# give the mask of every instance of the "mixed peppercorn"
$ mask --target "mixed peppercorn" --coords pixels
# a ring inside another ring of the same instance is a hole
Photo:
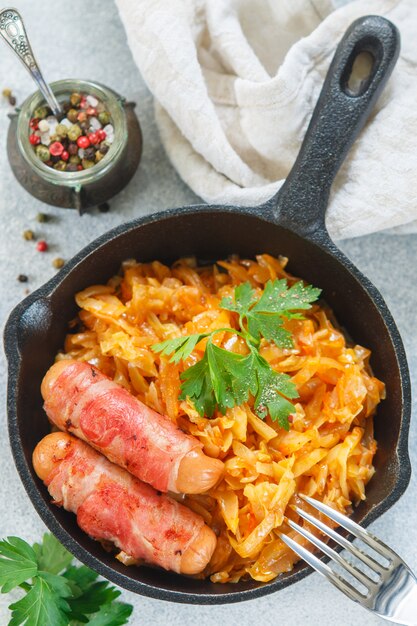
[[[2,91],[2,94],[4,98],[6,98],[11,106],[15,106],[17,101],[15,96],[13,95],[12,90],[8,88],[4,88]]]
[[[29,140],[33,147],[38,158],[47,165],[59,171],[72,172],[84,170],[92,167],[103,159],[114,140],[114,128],[110,114],[103,103],[93,96],[74,92],[62,105],[65,117],[59,120],[51,112],[47,105],[36,108],[30,121],[30,129]]]
[[[36,250],[42,253],[47,252],[49,248],[47,241],[43,239],[37,240],[37,236],[35,232],[30,229],[25,229],[22,234],[23,238],[27,241],[31,241],[36,242]],[[62,257],[57,257],[52,260],[52,266],[56,269],[61,269],[65,265],[65,261]],[[36,215],[35,219],[40,223],[44,223],[50,221],[51,217],[50,215],[41,212]],[[29,277],[24,274],[19,274],[16,279],[20,282],[29,282]]]

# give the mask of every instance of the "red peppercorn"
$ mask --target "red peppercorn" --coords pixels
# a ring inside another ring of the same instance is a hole
[[[79,148],[85,149],[89,147],[90,146],[90,142],[89,138],[85,136],[82,136],[77,139],[77,144]]]
[[[63,154],[64,148],[63,144],[60,142],[54,142],[49,146],[49,150],[52,156],[59,156]]]
[[[81,99],[80,104],[80,108],[82,108],[84,109],[88,107],[88,103],[86,98],[84,95]]]
[[[35,134],[31,134],[29,137],[29,142],[30,140],[31,145],[37,145],[39,144],[41,140],[40,136],[39,136]]]
[[[97,115],[97,111],[93,106],[92,108],[91,106],[87,108],[86,112],[88,116],[95,116]]]
[[[47,251],[48,247],[48,245],[45,240],[40,240],[37,244],[37,249],[39,252],[43,252]]]
[[[38,130],[39,119],[37,118],[32,118],[30,121],[29,125],[31,129],[36,130]]]
[[[67,161],[69,158],[69,152],[65,150],[64,150],[61,155],[61,159],[64,161]]]
[[[78,172],[79,171],[80,171],[84,169],[82,165],[81,164],[77,165]]]
[[[77,116],[77,120],[81,123],[84,122],[86,122],[87,118],[87,115],[85,111],[80,111]]]
[[[100,143],[101,142],[105,140],[107,136],[106,132],[102,129],[99,129],[96,133],[98,137]]]
[[[98,133],[97,132],[93,132],[88,135],[88,138],[91,144],[95,145],[95,144],[99,143]]]

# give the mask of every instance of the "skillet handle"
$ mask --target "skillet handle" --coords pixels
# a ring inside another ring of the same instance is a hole
[[[315,108],[297,159],[281,189],[271,201],[272,207],[278,209],[278,222],[304,236],[317,237],[328,237],[324,221],[331,185],[349,149],[365,123],[375,103],[390,75],[398,57],[400,48],[400,35],[398,29],[388,20],[379,16],[365,16],[352,23],[339,44],[327,74],[322,90]],[[373,64],[370,75],[355,94],[349,90],[348,83],[354,60],[362,52],[369,52],[373,58]]]

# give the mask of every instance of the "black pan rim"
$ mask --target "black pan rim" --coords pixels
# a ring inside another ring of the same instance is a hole
[[[108,231],[90,243],[74,256],[59,273],[18,304],[12,311],[6,324],[4,335],[5,350],[9,365],[7,398],[9,437],[14,460],[20,477],[32,503],[45,524],[70,551],[78,559],[119,586],[142,595],[156,599],[195,604],[225,604],[253,599],[270,594],[301,580],[313,571],[308,565],[283,580],[279,578],[247,590],[233,591],[233,584],[223,593],[197,593],[166,590],[138,581],[118,572],[95,557],[78,543],[59,523],[55,516],[46,505],[23,454],[19,433],[16,406],[16,391],[21,362],[17,341],[17,329],[20,318],[33,303],[42,298],[48,299],[74,269],[99,248],[137,228],[156,221],[161,221],[185,214],[222,212],[248,215],[280,226],[274,213],[272,203],[268,202],[261,207],[242,207],[215,205],[193,205],[181,208],[170,209],[124,223]],[[360,522],[365,528],[395,504],[407,488],[411,475],[411,467],[408,452],[408,436],[411,413],[411,388],[405,353],[400,334],[383,298],[376,288],[333,243],[326,232],[321,231],[307,238],[333,256],[335,260],[343,264],[360,283],[374,302],[385,322],[389,336],[395,347],[401,380],[403,408],[398,444],[395,451],[396,456],[400,461],[396,486],[389,495],[376,505]]]

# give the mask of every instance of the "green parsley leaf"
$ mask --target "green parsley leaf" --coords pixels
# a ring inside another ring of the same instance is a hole
[[[252,309],[252,313],[259,312],[278,312],[285,316],[289,312],[293,310],[305,310],[311,308],[311,303],[317,300],[321,292],[321,290],[305,284],[301,281],[296,282],[289,288],[285,279],[280,280],[268,281],[265,286],[263,294]]]
[[[292,334],[284,326],[284,319],[303,319],[300,311],[310,309],[312,304],[319,296],[322,291],[299,281],[289,287],[286,279],[268,280],[261,296],[257,299],[257,293],[248,281],[235,287],[233,298],[222,298],[220,306],[239,315],[239,330],[228,328],[217,329],[208,333],[176,338],[152,346],[153,350],[164,355],[172,355],[170,361],[177,363],[187,358],[201,339],[208,337],[204,358],[181,374],[181,400],[188,399],[192,401],[198,413],[203,416],[212,417],[216,408],[224,414],[228,408],[247,402],[251,393],[255,400],[255,410],[259,417],[264,418],[268,415],[282,427],[289,430],[288,416],[294,412],[294,406],[290,400],[298,397],[296,388],[287,374],[275,372],[259,352],[261,338],[272,341],[280,348],[293,348]],[[225,331],[232,334],[238,334],[245,340],[249,353],[244,356],[216,346],[212,341],[213,334]]]
[[[8,626],[19,626],[23,624],[26,626],[68,626],[68,612],[69,608],[67,602],[57,594],[48,581],[43,577],[37,575],[34,579],[34,583],[29,592],[22,599],[9,606],[13,614]]]
[[[76,588],[78,593],[78,597],[82,592],[86,591],[89,586],[98,578],[98,574],[87,567],[83,565],[78,567],[72,566],[67,568],[63,575],[66,578],[73,589]]]
[[[321,291],[309,285],[305,286],[301,280],[289,288],[285,279],[266,282],[263,294],[256,302],[255,291],[251,288],[250,283],[244,283],[235,289],[235,299],[224,298],[219,306],[240,313],[240,326],[246,320],[248,334],[259,344],[261,337],[274,342],[279,348],[293,348],[291,333],[283,327],[283,318],[301,319],[302,315],[295,310],[303,310],[311,308],[311,303],[317,299]]]
[[[256,315],[251,312],[247,313],[248,326],[248,330],[251,336],[258,342],[259,342],[262,336],[266,339],[274,342],[279,348],[293,348],[292,334],[284,328],[282,318],[280,313],[270,313],[258,312]]]
[[[223,298],[220,303],[221,308],[239,313],[241,315],[245,315],[256,298],[256,291],[251,286],[249,282],[245,282],[236,287],[234,293],[234,299],[230,298]]]
[[[29,544],[20,538],[11,536],[0,542],[0,584],[2,593],[6,593],[19,585],[35,576],[38,571],[36,556],[35,552]]]
[[[211,381],[209,364],[206,352],[202,359],[194,365],[183,372],[180,376],[182,381],[180,399],[185,401],[188,397],[193,403],[197,411],[201,416],[206,415],[210,418],[213,414],[216,406],[216,400]]]
[[[122,626],[127,623],[130,616],[133,610],[133,606],[128,604],[118,602],[114,602],[110,604],[103,605],[98,612],[89,619],[88,626]]]
[[[10,537],[0,542],[0,584],[4,593],[20,585],[26,591],[26,595],[8,607],[13,612],[8,626],[73,626],[90,623],[96,626],[118,626],[126,623],[133,610],[133,606],[114,601],[122,593],[107,581],[96,582],[98,574],[83,565],[78,567],[71,565],[73,557],[51,534],[45,534],[41,543],[31,547],[28,543],[17,537]]]
[[[72,593],[70,584],[68,580],[62,576],[43,571],[39,571],[38,576],[42,578],[48,584],[49,588],[55,592],[58,595],[64,598],[70,597]]]
[[[294,412],[294,406],[287,398],[293,399],[299,396],[296,387],[287,374],[275,372],[266,360],[257,353],[255,360],[256,376],[258,383],[258,387],[255,396],[255,411],[259,417],[264,418],[269,414],[273,421],[277,421],[282,428],[289,430],[289,425],[288,416]]]
[[[100,582],[95,582],[86,587],[83,592],[79,597],[70,599],[67,601],[71,610],[71,619],[75,620],[82,621],[85,616],[95,613],[100,610],[100,606],[109,604],[118,597],[119,597],[121,592],[107,582],[109,581],[98,581]]]
[[[241,404],[248,400],[250,378],[247,375],[247,369],[251,367],[251,362],[252,358],[243,356],[218,347],[210,341],[207,346],[206,351],[210,374],[210,378],[217,404],[221,412],[225,413],[227,408],[231,408],[237,404]]]
[[[209,335],[209,333],[205,333],[201,334],[196,334],[170,339],[158,344],[154,344],[152,348],[154,351],[166,356],[172,354],[170,361],[176,363],[189,357],[195,347],[201,340]]]
[[[35,551],[39,569],[54,574],[58,574],[72,562],[73,558],[72,554],[58,541],[55,536],[49,533],[45,533],[41,544],[36,543],[32,546]]]

